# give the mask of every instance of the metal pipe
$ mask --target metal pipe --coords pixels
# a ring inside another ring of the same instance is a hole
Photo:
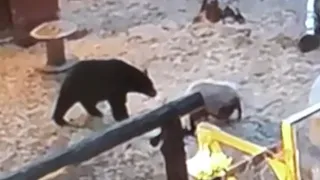
[[[316,20],[316,11],[315,13],[316,0],[308,0],[307,3],[307,14],[305,22],[306,30],[306,34],[313,35],[315,35],[316,23],[315,18]]]

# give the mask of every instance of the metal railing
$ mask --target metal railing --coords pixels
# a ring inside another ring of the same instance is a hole
[[[195,93],[170,102],[148,113],[136,117],[132,117],[128,119],[109,127],[103,131],[95,133],[78,143],[58,152],[52,153],[47,155],[43,158],[38,159],[15,171],[6,174],[0,177],[1,180],[33,180],[38,179],[62,168],[69,165],[79,164],[84,161],[86,161],[103,152],[109,150],[118,145],[152,130],[159,127],[162,127],[162,137],[164,141],[161,150],[165,160],[167,177],[168,180],[187,180],[188,178],[186,167],[186,157],[183,142],[183,134],[180,122],[179,117],[188,113],[195,109],[202,107],[204,103],[200,93]]]

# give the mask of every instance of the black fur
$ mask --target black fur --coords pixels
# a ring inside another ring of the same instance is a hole
[[[237,7],[236,9],[236,13],[234,17],[235,21],[239,23],[240,24],[244,24],[246,21],[242,14],[241,14],[239,9]]]
[[[226,6],[224,10],[222,12],[222,18],[225,18],[229,17],[234,18],[235,14],[233,10],[228,6]]]
[[[299,40],[298,45],[299,48],[302,53],[310,52],[311,51],[317,49],[320,45],[320,40],[319,36],[315,35],[307,34],[305,35]]]
[[[238,8],[237,9],[236,7],[234,12],[229,6],[226,6],[224,10],[222,11],[221,18],[223,23],[225,23],[225,19],[229,17],[229,18],[233,18],[234,20],[235,21],[239,23],[240,24],[241,24],[245,23],[245,19]]]
[[[81,61],[73,67],[65,79],[61,87],[52,119],[60,126],[70,125],[62,118],[66,112],[74,103],[79,102],[83,105],[90,115],[101,117],[103,115],[96,107],[97,103],[102,100],[106,100],[110,103],[112,114],[117,122],[129,117],[126,106],[126,96],[128,92],[135,92],[144,94],[150,97],[154,97],[157,93],[151,80],[147,75],[147,71],[143,72],[121,60],[115,59],[111,59],[109,60],[93,60]]]

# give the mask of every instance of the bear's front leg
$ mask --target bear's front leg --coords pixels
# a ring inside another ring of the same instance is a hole
[[[101,117],[99,118],[103,117],[103,113],[96,107],[97,103],[97,101],[93,100],[85,100],[81,101],[82,104],[88,113],[89,114],[92,116]]]
[[[125,97],[120,97],[109,99],[109,103],[111,107],[112,114],[115,120],[119,122],[129,117],[129,115],[127,111],[126,102],[126,97],[124,96]]]

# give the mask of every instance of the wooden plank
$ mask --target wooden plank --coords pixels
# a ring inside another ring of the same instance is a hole
[[[135,137],[161,126],[174,118],[185,114],[194,109],[201,107],[203,104],[203,100],[200,93],[195,93],[171,102],[156,109],[148,113],[135,117],[133,117],[112,126],[101,132],[99,132],[60,152],[53,153],[48,155],[44,158],[38,160],[16,171],[0,177],[1,180],[23,180],[38,179],[65,166],[82,162],[88,160],[97,155]],[[173,132],[169,128],[168,132]]]
[[[166,164],[167,180],[188,180],[188,176],[186,164],[186,154],[184,150],[184,144],[183,139],[184,135],[183,131],[181,127],[181,123],[178,116],[174,118],[170,121],[166,122],[164,126],[162,126],[162,132],[161,136],[163,137],[164,141],[162,148],[161,146],[161,151],[164,156],[165,162]]]
[[[259,164],[263,161],[265,161],[265,157],[271,157],[275,156],[279,153],[281,152],[281,143],[278,143],[271,145],[267,150],[258,154],[254,156],[249,157],[248,159],[244,159],[234,164],[229,168],[228,169],[226,174],[228,174],[225,176],[231,176],[240,173],[244,173],[243,171],[250,165],[251,165],[255,166]]]

